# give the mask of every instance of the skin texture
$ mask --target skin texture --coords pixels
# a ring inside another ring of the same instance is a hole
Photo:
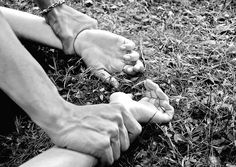
[[[66,101],[60,96],[56,88],[42,68],[38,63],[22,45],[1,13],[0,15],[0,21],[1,27],[0,36],[0,40],[5,42],[0,43],[0,88],[8,95],[30,116],[33,121],[41,127],[58,147],[65,147],[72,150],[88,154],[96,157],[104,164],[111,164],[120,157],[120,152],[128,149],[129,145],[129,140],[128,131],[132,132],[134,137],[138,135],[141,131],[141,125],[135,120],[130,112],[124,106],[115,104],[105,104],[95,105],[77,106]],[[87,140],[83,140],[85,136]],[[108,126],[103,126],[101,125],[110,125]]]
[[[117,72],[124,72],[128,74],[133,75],[145,71],[143,63],[139,59],[140,55],[135,51],[134,52],[135,45],[132,41],[119,35],[114,34],[106,31],[94,29],[86,29],[79,34],[74,40],[72,48],[74,44],[75,53],[81,56],[88,67],[91,68],[91,72],[95,74],[99,78],[115,87],[119,86],[118,82],[112,75]],[[56,35],[51,27],[46,23],[44,18],[33,15],[28,13],[22,12],[7,8],[0,7],[0,9],[7,20],[11,27],[18,37],[20,37],[35,41],[46,45],[60,49],[63,49],[63,44],[60,39],[58,35]],[[68,30],[69,26],[65,29]],[[64,34],[66,34],[67,30]]]
[[[82,58],[86,64],[90,67],[92,67],[92,71],[98,78],[102,78],[106,82],[110,82],[116,87],[118,87],[118,81],[108,73],[116,73],[122,71],[128,74],[133,75],[141,71],[145,71],[142,63],[139,59],[139,54],[133,50],[135,48],[135,44],[130,40],[123,37],[104,30],[86,30],[82,32],[84,33],[79,34],[75,41],[75,47],[76,45],[75,52],[82,56]]]
[[[144,81],[143,80],[144,87],[145,85],[146,90],[142,99],[137,102],[137,101],[132,100],[132,95],[130,94],[126,94],[122,92],[118,92],[114,93],[110,96],[110,103],[116,103],[124,105],[128,110],[131,110],[131,112],[134,116],[138,122],[142,122],[144,123],[148,121],[152,118],[152,121],[156,123],[166,123],[172,120],[174,113],[174,108],[170,105],[168,96],[161,90],[159,86],[152,81],[148,79]]]
[[[118,92],[114,93],[110,96],[110,103],[116,104],[119,103],[124,103],[126,107],[130,110],[135,119],[139,122],[143,122],[144,123],[148,121],[152,118],[152,122],[159,123],[172,121],[171,120],[173,117],[174,111],[173,107],[169,104],[169,100],[167,95],[161,90],[159,86],[150,80],[146,80],[143,82],[146,89],[144,96],[139,102],[132,100],[132,96],[130,94],[126,94],[122,92]],[[24,164],[20,167],[42,167],[46,165],[52,167],[91,167],[96,165],[98,161],[94,157],[84,154],[64,149],[60,148],[54,147],[35,157]],[[153,117],[154,113],[156,115]],[[132,143],[132,138],[131,141]]]
[[[10,26],[6,20],[0,14],[0,20],[1,26],[0,39],[5,42],[0,44],[0,88],[12,98],[17,104],[23,108],[36,124],[43,128],[56,145],[60,147],[65,147],[70,150],[91,155],[99,159],[102,164],[111,164],[119,158],[121,152],[127,150],[129,146],[129,140],[133,141],[137,135],[141,133],[141,127],[135,118],[130,108],[119,102],[112,102],[109,104],[105,104],[85,106],[77,106],[67,102],[60,97],[55,87],[41,67],[21,44],[14,34],[13,30],[24,37],[30,34],[20,32],[34,27],[24,27],[20,30],[16,28],[19,27],[19,22],[8,22],[14,25]],[[138,61],[139,55],[133,51],[134,47],[134,43],[120,36],[100,30],[93,30],[93,26],[83,29],[77,23],[63,22],[67,19],[72,18],[68,15],[72,9],[64,5],[52,11],[46,18],[53,31],[50,31],[45,22],[42,27],[47,29],[49,33],[48,35],[53,36],[51,32],[56,33],[55,37],[58,47],[64,49],[65,53],[71,54],[70,49],[73,42],[75,50],[86,60],[88,65],[92,66],[93,72],[99,77],[108,82],[112,81],[113,85],[117,86],[112,80],[106,78],[110,78],[110,73],[123,71],[127,73],[133,74],[144,70],[140,61]],[[92,55],[96,55],[97,52],[99,57],[107,60],[97,64],[93,62]],[[41,8],[45,8],[54,1],[45,1],[41,0],[40,3]],[[79,29],[84,30],[76,37],[73,29]],[[119,63],[108,66],[106,64],[112,62],[112,59]],[[32,31],[36,34],[42,32],[41,28],[39,32]],[[90,47],[91,53],[87,51]],[[47,40],[42,42],[47,44]],[[111,47],[107,47],[108,42]],[[129,131],[132,135],[128,136]],[[86,135],[86,140],[83,139]],[[28,39],[31,39],[29,35]]]

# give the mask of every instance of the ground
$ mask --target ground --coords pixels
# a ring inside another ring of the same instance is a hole
[[[235,74],[236,66],[236,4],[234,0],[118,0],[100,0],[87,3],[90,1],[70,0],[67,4],[97,19],[99,23],[99,28],[107,30],[124,36],[136,42],[136,49],[143,58],[146,66],[146,73],[133,77],[122,75],[116,75],[121,84],[119,88],[115,89],[99,80],[90,74],[78,56],[66,57],[61,51],[43,46],[22,41],[37,59],[39,54],[42,60],[40,61],[45,70],[57,87],[62,97],[71,102],[79,105],[88,104],[107,103],[110,94],[117,91],[121,91],[134,94],[135,99],[140,99],[144,89],[143,85],[135,86],[141,81],[148,78],[159,84],[165,93],[170,97],[170,101],[175,109],[175,116],[169,124],[143,124],[143,132],[127,152],[123,153],[119,161],[115,162],[114,167],[178,167],[182,166],[187,167],[195,166],[200,167],[209,166],[214,167],[219,166],[236,167],[236,131],[235,127],[236,91],[236,78]],[[0,138],[3,146],[9,157],[1,166],[17,166],[32,157],[42,152],[53,145],[43,131],[28,119],[19,118],[16,122],[16,132],[9,136]],[[33,2],[21,0],[5,0],[0,4],[9,7],[39,15],[39,10]]]

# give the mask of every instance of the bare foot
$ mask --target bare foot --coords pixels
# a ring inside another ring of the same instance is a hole
[[[118,92],[114,93],[110,96],[110,103],[120,103],[124,105],[127,109],[131,111],[135,118],[138,122],[147,122],[151,119],[153,122],[160,123],[170,122],[173,117],[174,113],[174,109],[169,103],[169,99],[167,95],[162,91],[158,85],[151,81],[151,80],[148,79],[144,81],[144,86],[145,84],[146,91],[143,98],[139,101],[138,102],[133,100],[132,99],[132,95],[130,94],[126,94],[122,92]]]
[[[135,46],[134,42],[122,36],[103,30],[92,29],[90,30],[85,30],[81,32],[75,40],[75,52],[80,55],[87,66],[91,68],[91,72],[92,72],[99,78],[100,78],[106,82],[111,83],[113,86],[118,87],[119,83],[114,77],[111,77],[111,75],[117,72],[124,72],[131,75],[144,71],[144,67],[143,63],[139,59],[140,55],[134,50]]]

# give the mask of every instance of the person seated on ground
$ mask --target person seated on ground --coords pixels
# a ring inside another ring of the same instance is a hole
[[[137,101],[132,100],[132,94],[126,94],[122,92],[118,92],[114,93],[110,96],[110,104],[120,104],[124,105],[127,109],[134,117],[139,123],[146,123],[151,121],[157,123],[166,123],[170,121],[173,117],[174,113],[174,109],[169,103],[169,99],[167,95],[160,89],[158,85],[148,79],[144,81],[143,80],[146,91],[143,98],[137,102]],[[94,167],[97,163],[97,159],[89,155],[57,147],[53,147],[42,153],[32,159],[21,165],[21,167],[42,167],[46,166],[55,167]],[[117,158],[120,156],[120,151],[117,147],[113,152]]]

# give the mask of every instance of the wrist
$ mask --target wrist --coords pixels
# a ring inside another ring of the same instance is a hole
[[[34,112],[31,113],[33,114],[29,114],[32,120],[39,126],[47,132],[54,132],[60,130],[62,126],[62,120],[65,114],[65,113],[69,112],[68,102],[63,99],[64,98],[59,97],[57,100],[55,97],[54,101],[56,101],[56,103],[52,103],[52,105],[43,107]]]
[[[89,31],[91,30],[85,30],[76,35],[75,40],[74,38],[73,48],[75,52],[75,54],[81,56],[83,59],[82,55],[85,55],[82,53],[86,50],[83,48],[89,48],[88,44],[91,44],[88,41],[89,35]],[[85,40],[86,39],[88,40]]]
[[[58,0],[58,2],[56,2],[46,8],[41,11],[42,16],[43,15],[46,15],[52,11],[53,9],[58,7],[64,4],[65,2],[65,0]]]
[[[46,9],[50,6],[58,2],[58,0],[35,0],[37,4],[41,10]]]
[[[83,31],[89,29],[93,29],[97,28],[97,21],[89,16],[78,11],[64,4],[61,5],[54,8],[48,13],[45,16],[46,22],[50,25],[54,32],[60,39],[62,42],[63,47],[63,51],[67,54],[72,55],[70,54],[75,54],[75,51],[73,46],[75,38],[79,34]]]

